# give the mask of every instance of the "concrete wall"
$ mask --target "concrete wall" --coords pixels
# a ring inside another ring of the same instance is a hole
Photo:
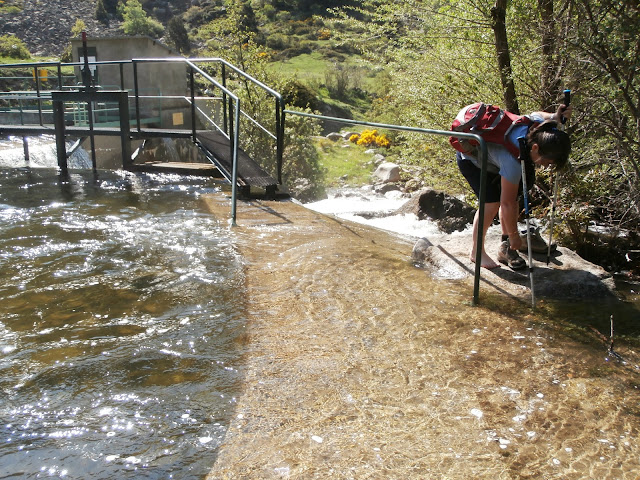
[[[181,57],[177,53],[149,37],[144,36],[130,37],[86,38],[90,61],[95,48],[96,61],[129,60],[136,58],[160,58]],[[140,96],[155,95],[189,96],[187,69],[183,63],[154,62],[150,63],[139,63],[137,68],[139,92]],[[122,75],[119,65],[97,65],[97,84],[108,89],[120,89],[123,85],[126,90],[134,90],[134,78],[132,64],[124,64]],[[185,100],[175,99],[166,99],[161,101],[156,99],[140,99],[141,116],[156,114],[160,109],[163,118],[173,119],[173,112],[181,112],[189,106]],[[73,39],[72,44],[73,62],[83,61],[79,51],[82,47],[82,39]],[[82,83],[80,68],[76,68],[77,83]],[[163,127],[181,126],[163,122]],[[172,112],[168,118],[166,112]],[[188,114],[182,115],[187,120]]]

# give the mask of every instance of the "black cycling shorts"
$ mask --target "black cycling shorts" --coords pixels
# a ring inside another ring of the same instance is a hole
[[[459,170],[465,178],[479,199],[480,185],[481,169],[477,167],[474,163],[469,160],[463,159],[461,153],[457,152],[456,158]],[[501,195],[501,177],[498,173],[487,172],[486,194],[485,203],[499,203]]]

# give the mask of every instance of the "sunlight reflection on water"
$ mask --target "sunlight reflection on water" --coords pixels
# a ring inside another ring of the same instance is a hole
[[[96,179],[91,173],[73,172],[69,182],[60,182],[54,170],[0,170],[0,289],[4,311],[0,323],[0,440],[0,477],[129,478],[201,478],[213,463],[235,404],[241,376],[238,361],[243,346],[236,341],[244,330],[242,265],[224,229],[200,207],[200,194],[216,190],[207,180],[100,172]]]

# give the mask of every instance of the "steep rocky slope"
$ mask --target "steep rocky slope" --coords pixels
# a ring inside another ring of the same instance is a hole
[[[118,23],[113,22],[108,28],[94,19],[96,0],[24,0],[24,7],[22,12],[17,14],[3,14],[0,18],[0,35],[9,34],[14,34],[24,41],[32,54],[40,56],[59,56],[68,44],[71,36],[71,29],[79,18],[87,24],[87,35],[92,36],[108,36],[119,35]]]

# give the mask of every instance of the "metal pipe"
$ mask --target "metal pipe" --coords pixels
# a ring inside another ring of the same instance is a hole
[[[139,99],[138,73],[137,66],[137,62],[133,60],[133,65],[134,87],[135,103],[136,119],[136,123],[138,132],[142,131],[141,130],[140,110]]]
[[[419,128],[371,122],[359,121],[335,117],[330,117],[284,109],[282,114],[289,114],[306,117],[334,121],[340,123],[369,126],[394,130],[405,131],[428,134],[442,136],[471,139],[477,141],[479,148],[479,160],[481,164],[481,182],[479,196],[479,207],[478,214],[480,218],[478,223],[475,267],[474,280],[473,305],[478,305],[479,299],[479,292],[481,265],[481,255],[483,242],[481,233],[483,228],[486,190],[487,166],[487,160],[488,156],[486,143],[482,137],[476,134]]]
[[[41,98],[40,87],[40,81],[39,70],[37,66],[34,68],[34,72],[36,84],[36,95],[38,99],[38,109],[39,115],[40,125],[43,125],[43,121],[42,106],[40,96]]]
[[[196,136],[196,117],[195,94],[195,87],[194,70],[191,66],[189,69],[190,77],[190,82],[191,104],[191,114],[192,136],[192,141],[195,143],[197,139]]]
[[[488,155],[487,146],[484,140],[478,134],[479,142],[479,160],[481,164],[480,187],[479,197],[478,222],[476,232],[476,253],[474,275],[473,306],[479,305],[479,290],[483,244],[484,218],[486,195],[487,169],[487,163]],[[456,137],[458,135],[456,131]]]
[[[227,96],[225,91],[223,90],[222,96],[223,114],[223,130],[228,133],[228,119],[226,107],[227,103]],[[226,72],[224,63],[221,67],[222,86],[226,89]]]

